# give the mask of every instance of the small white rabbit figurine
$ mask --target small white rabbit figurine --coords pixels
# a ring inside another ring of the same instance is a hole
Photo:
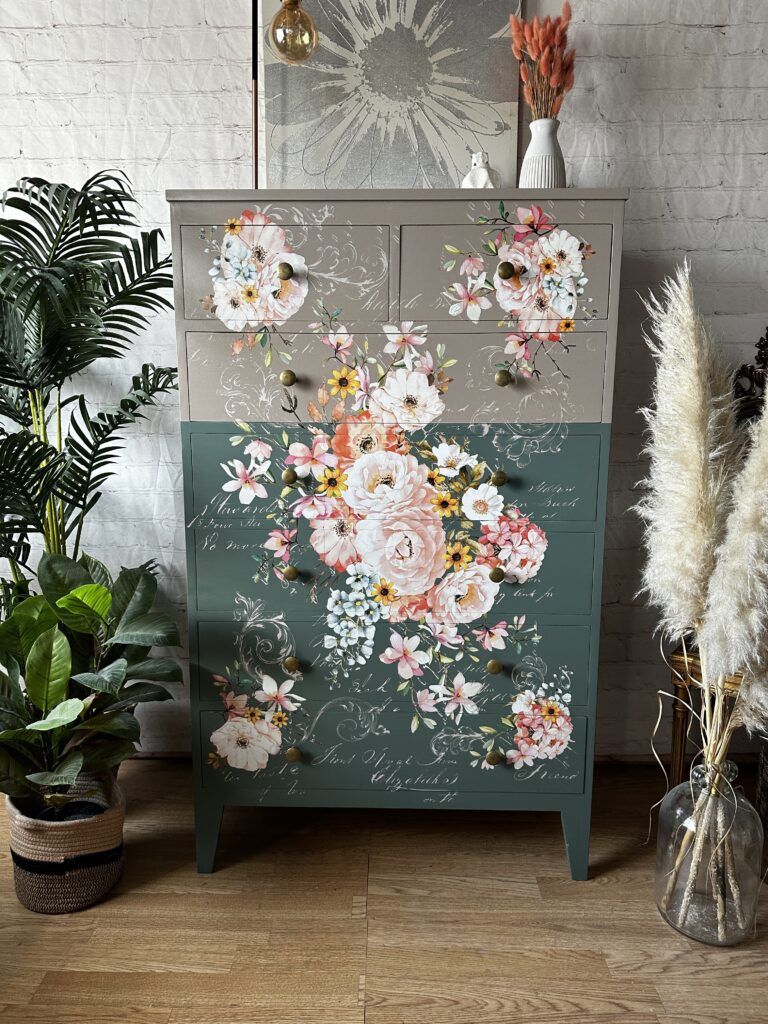
[[[462,188],[482,189],[499,188],[500,181],[498,173],[488,165],[488,155],[484,150],[472,154],[471,169],[462,181]]]

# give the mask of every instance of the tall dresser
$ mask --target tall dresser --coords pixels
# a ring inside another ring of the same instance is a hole
[[[453,191],[419,192],[171,192],[183,448],[198,869],[212,871],[223,809],[231,805],[559,811],[573,878],[587,877],[604,532],[624,191]]]

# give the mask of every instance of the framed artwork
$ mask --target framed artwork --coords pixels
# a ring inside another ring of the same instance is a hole
[[[280,0],[254,0],[255,54],[259,54],[261,183],[272,188],[429,188],[458,186],[469,168],[472,152],[486,151],[503,184],[515,183],[517,157],[518,73],[510,51],[509,15],[520,11],[520,0],[341,0],[305,1],[321,35],[318,48],[306,65],[284,65],[269,50],[263,32],[280,6]]]

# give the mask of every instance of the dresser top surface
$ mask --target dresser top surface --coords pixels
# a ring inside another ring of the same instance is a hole
[[[198,189],[166,190],[166,198],[169,202],[220,201],[252,202],[270,200],[278,201],[289,197],[295,201],[315,202],[320,201],[398,201],[403,202],[416,201],[475,200],[482,199],[488,201],[499,200],[524,202],[544,198],[548,200],[625,201],[629,196],[629,189],[579,188],[549,189],[423,189],[419,190],[403,189],[294,190],[289,188],[277,189]]]

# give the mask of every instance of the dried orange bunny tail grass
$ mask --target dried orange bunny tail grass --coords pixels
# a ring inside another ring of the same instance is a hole
[[[513,55],[520,63],[520,75],[524,85],[523,96],[535,119],[553,117],[559,112],[565,94],[573,88],[575,51],[567,48],[567,31],[572,15],[570,4],[565,0],[560,16],[554,19],[547,15],[542,21],[536,15],[530,23],[511,14],[510,19]]]

